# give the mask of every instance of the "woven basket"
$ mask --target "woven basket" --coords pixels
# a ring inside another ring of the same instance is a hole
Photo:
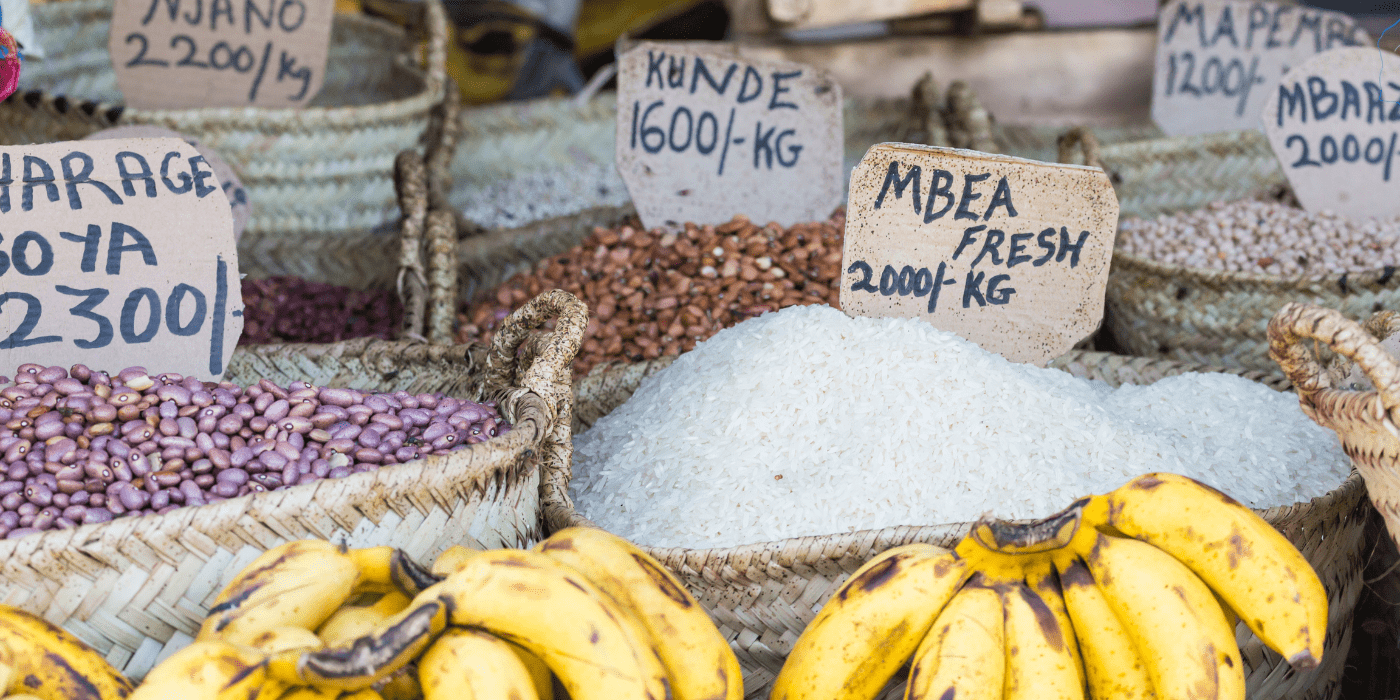
[[[541,535],[539,503],[540,469],[564,470],[571,454],[568,370],[586,323],[587,309],[570,295],[556,291],[539,296],[507,320],[511,328],[490,347],[442,346],[363,339],[328,345],[286,345],[237,350],[231,359],[226,379],[246,386],[264,377],[283,385],[296,380],[373,390],[442,391],[454,396],[495,399],[514,428],[503,436],[443,455],[350,476],[153,515],[42,533],[0,543],[0,601],[33,612],[79,636],[132,678],[141,678],[157,659],[190,642],[220,590],[255,557],[274,546],[295,539],[318,538],[362,546],[391,545],[404,549],[417,561],[429,561],[454,543],[479,548],[526,546]],[[557,331],[543,337],[529,333],[557,315]]]
[[[335,15],[324,87],[307,109],[220,108],[177,110],[139,110],[122,108],[107,46],[112,0],[73,0],[32,6],[35,26],[50,58],[26,62],[19,91],[0,104],[0,144],[9,145],[79,139],[94,131],[119,125],[142,124],[161,126],[196,138],[226,159],[245,185],[252,203],[252,217],[239,243],[241,271],[254,277],[286,275],[359,287],[393,278],[392,235],[375,231],[392,225],[397,215],[391,174],[396,153],[415,145],[427,126],[430,110],[444,98],[447,19],[440,2],[426,2],[428,35],[427,72],[418,69],[409,35],[391,23],[363,16]]]
[[[1123,352],[1219,366],[1278,371],[1267,355],[1267,321],[1282,304],[1303,301],[1340,310],[1351,318],[1362,318],[1377,310],[1400,308],[1400,279],[1390,267],[1363,274],[1292,278],[1262,273],[1230,272],[1157,263],[1147,258],[1123,252],[1120,247],[1114,254],[1107,290],[1106,324]],[[1120,203],[1120,218],[1144,217],[1202,208],[1210,202],[1239,200],[1281,188],[1286,182],[1264,135],[1254,132],[1225,133],[1103,146],[1100,162],[1113,181]]]
[[[819,537],[807,537],[722,549],[649,548],[649,552],[678,575],[708,610],[737,653],[744,670],[747,697],[764,697],[795,640],[836,588],[859,566],[884,550],[911,542],[926,542],[951,548],[969,529],[970,523],[917,527],[898,527]],[[1241,624],[1237,629],[1251,700],[1336,700],[1352,636],[1352,615],[1363,586],[1364,526],[1368,511],[1361,479],[1356,473],[1328,495],[1308,502],[1258,512],[1301,550],[1327,587],[1329,602],[1329,621],[1325,654],[1320,667],[1306,673],[1294,673],[1282,658],[1270,651]],[[1147,383],[1191,371],[1219,371],[1238,374],[1283,391],[1288,386],[1282,379],[1262,373],[1216,369],[1170,361],[1073,351],[1052,362],[1051,367],[1115,385]],[[645,377],[666,366],[675,358],[663,358],[646,363],[599,367],[575,387],[574,430],[579,433],[626,400]],[[547,530],[551,532],[573,525],[594,525],[575,511],[567,491],[569,471],[547,471],[542,499]],[[900,691],[891,687],[883,697],[898,699]]]

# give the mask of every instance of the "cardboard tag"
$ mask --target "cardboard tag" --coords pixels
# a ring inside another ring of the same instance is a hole
[[[218,180],[222,190],[229,201],[233,219],[235,241],[240,239],[251,215],[251,204],[246,190],[231,166],[216,152],[192,138],[171,130],[153,126],[136,125],[118,127],[102,130],[86,136],[83,140],[95,140],[129,138],[179,138],[195,148],[204,158]]]
[[[620,58],[616,163],[645,227],[722,223],[741,213],[758,222],[775,221],[784,226],[826,218],[840,202],[843,142],[841,89],[828,73],[795,63],[738,59],[732,52],[695,42],[676,43],[641,42]]]
[[[1357,218],[1400,215],[1400,95],[1400,55],[1368,47],[1338,49],[1315,56],[1292,70],[1273,88],[1260,116],[1268,140],[1301,205],[1310,211],[1329,210]]]
[[[958,149],[889,143],[873,145],[852,172],[843,250],[841,308],[850,315],[922,318],[1011,360],[1043,366],[1093,332],[1100,325],[1119,208],[1108,176],[1099,168],[1048,163]]]
[[[0,147],[0,366],[10,370],[25,362],[65,366],[79,363],[112,372],[132,365],[215,380],[220,377],[242,331],[242,303],[230,208],[204,158],[184,140],[139,138]]]
[[[322,88],[335,0],[178,0],[115,0],[109,38],[109,49],[118,85],[127,106],[143,109],[225,107],[297,108],[306,105]]]
[[[1162,8],[1158,16],[1158,36],[1153,84],[1152,118],[1166,134],[1175,136],[1260,128],[1256,118],[1272,88],[1288,70],[1318,53],[1338,47],[1374,45],[1367,33],[1351,17],[1342,13],[1263,1],[1175,0]]]

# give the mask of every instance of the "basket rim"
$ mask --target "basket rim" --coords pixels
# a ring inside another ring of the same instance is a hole
[[[1277,275],[1266,273],[1231,271],[1162,263],[1143,256],[1115,249],[1110,264],[1115,267],[1121,262],[1127,268],[1146,273],[1166,277],[1184,277],[1204,283],[1219,284],[1253,285],[1276,291],[1305,291],[1319,285],[1338,287],[1343,293],[1351,293],[1365,289],[1400,287],[1400,266],[1392,265],[1383,266],[1380,270],[1372,270],[1359,273],[1339,273],[1318,277]]]
[[[278,133],[294,132],[298,127],[349,126],[398,119],[427,111],[443,99],[446,85],[446,52],[432,50],[435,45],[446,45],[445,20],[429,22],[429,59],[426,71],[416,66],[401,66],[423,75],[423,89],[412,96],[369,105],[345,106],[310,106],[298,108],[221,107],[145,110],[127,107],[124,103],[86,101],[92,108],[89,114],[107,116],[116,110],[117,116],[111,117],[112,126],[122,122],[248,126],[254,128],[275,127]],[[86,14],[110,18],[112,0],[65,0],[38,5],[34,11],[41,12],[46,8],[59,17]],[[406,30],[386,20],[362,15],[336,14],[332,23],[345,23],[363,30],[386,32],[401,38],[412,48]],[[13,92],[3,103],[23,103],[35,109],[58,100],[73,100],[65,95],[56,95],[42,87]],[[446,16],[439,0],[426,0],[432,20]]]

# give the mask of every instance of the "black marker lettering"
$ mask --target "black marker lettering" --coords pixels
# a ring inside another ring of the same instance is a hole
[[[21,198],[23,211],[29,211],[33,209],[33,189],[36,184],[45,188],[45,194],[50,202],[59,201],[60,197],[58,188],[55,183],[55,177],[52,169],[44,160],[26,154],[23,158],[24,174]],[[36,166],[42,175],[34,175],[32,170]]]
[[[142,155],[129,151],[123,151],[116,154],[116,162],[119,173],[123,181],[122,185],[124,193],[129,197],[135,196],[136,192],[134,181],[144,181],[146,196],[151,199],[157,196],[157,192],[152,170]],[[132,159],[140,168],[140,172],[132,173],[128,168],[127,159]]]
[[[1004,207],[1009,217],[1017,217],[1018,214],[1011,199],[1011,193],[1007,179],[1004,175],[999,181],[990,203],[984,215],[982,220],[989,220],[995,209],[999,206]]]
[[[1055,252],[1055,245],[1054,238],[1056,231],[1053,227],[1049,227],[1040,232],[1036,239],[1038,247],[1046,251],[1041,257],[1032,262],[1033,267],[1039,267],[1045,264],[1051,259]]]
[[[1026,247],[1025,243],[1036,235],[1032,232],[1012,234],[1010,238],[1010,249],[1006,265],[1008,269],[1013,268],[1017,265],[1022,263],[1031,261],[1031,256],[1023,253]]]
[[[757,98],[761,95],[763,88],[763,83],[762,76],[751,66],[746,66],[743,79],[741,83],[737,97],[737,103],[742,104],[751,101]],[[754,92],[746,96],[746,90],[749,85],[751,77],[755,82]]]
[[[791,88],[782,86],[782,81],[799,77],[802,75],[802,70],[783,73],[776,72],[772,73],[773,91],[768,108],[771,110],[783,108],[799,109],[795,103],[779,101],[779,95],[783,93],[791,91]]]
[[[112,222],[109,243],[109,247],[105,272],[109,275],[119,275],[121,270],[121,255],[126,252],[139,252],[145,264],[153,267],[157,265],[157,259],[149,240],[139,231],[133,227],[119,222]],[[128,236],[133,240],[129,245],[125,241]]]
[[[694,71],[690,93],[694,94],[698,86],[698,82],[702,75],[711,88],[716,94],[721,96],[726,92],[730,81],[738,68],[738,63],[731,64],[725,73],[722,82],[717,84],[703,61],[699,56],[694,58]]]
[[[991,229],[987,231],[987,237],[984,239],[982,248],[972,262],[969,267],[974,269],[983,257],[990,253],[993,266],[1002,264],[1002,260],[998,249],[1005,239],[1005,233],[997,229]]]
[[[1062,262],[1068,252],[1070,255],[1070,267],[1073,268],[1077,266],[1080,253],[1089,235],[1089,231],[1082,231],[1078,238],[1076,243],[1071,244],[1068,232],[1065,227],[1060,227],[1060,246],[1055,259],[1057,263]]]
[[[960,202],[957,210],[954,215],[954,220],[961,220],[963,219],[975,221],[979,219],[977,215],[970,212],[968,208],[971,202],[982,197],[981,195],[972,192],[972,184],[988,179],[990,176],[990,172],[977,175],[964,175],[964,186]]]
[[[960,255],[967,246],[975,243],[977,239],[975,234],[987,228],[984,224],[966,228],[958,246],[955,250],[952,256],[952,260],[957,260]]]
[[[882,208],[885,197],[892,184],[895,189],[895,199],[901,199],[905,190],[912,182],[913,200],[913,207],[916,214],[920,212],[920,204],[919,197],[921,168],[917,165],[912,166],[904,177],[899,177],[899,161],[891,161],[888,168],[883,184],[874,204],[874,210]]]
[[[77,210],[82,208],[81,199],[77,189],[77,184],[88,184],[94,187],[105,196],[113,204],[119,205],[123,203],[116,193],[106,183],[99,181],[91,181],[90,176],[94,165],[91,157],[82,152],[74,151],[64,156],[60,161],[61,168],[64,178],[70,209]],[[73,173],[72,164],[75,160],[82,163],[82,170],[77,173]]]
[[[81,272],[94,272],[97,255],[100,244],[102,230],[98,224],[87,224],[87,235],[81,236],[68,232],[60,232],[60,237],[65,240],[80,243],[84,245],[80,266]]]

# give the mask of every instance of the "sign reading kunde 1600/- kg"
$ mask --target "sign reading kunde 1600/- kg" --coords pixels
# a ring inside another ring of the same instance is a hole
[[[844,275],[840,295],[841,308],[851,315],[923,318],[942,330],[949,330],[1013,361],[1043,365],[1094,331],[1100,322],[1119,206],[1107,176],[1099,168],[1047,163],[964,150],[899,144],[879,144],[870,149],[852,173],[843,252]]]

